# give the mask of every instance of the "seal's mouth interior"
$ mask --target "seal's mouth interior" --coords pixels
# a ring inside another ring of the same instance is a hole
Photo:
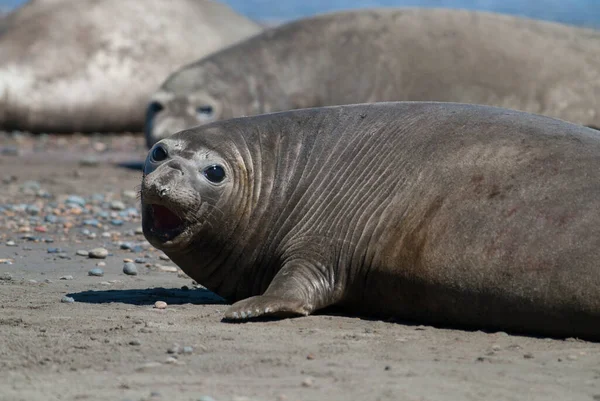
[[[152,218],[152,230],[155,235],[166,241],[174,238],[182,232],[184,228],[184,220],[167,207],[161,205],[153,204],[150,207]]]

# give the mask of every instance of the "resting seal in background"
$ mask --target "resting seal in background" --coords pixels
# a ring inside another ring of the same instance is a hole
[[[145,130],[148,146],[173,133],[209,121],[298,108],[395,100],[456,102],[493,105],[546,115],[584,125],[600,125],[600,32],[558,24],[490,13],[442,9],[391,9],[338,12],[295,21],[272,29],[185,67],[172,74],[155,94],[149,108]]]
[[[180,132],[157,143],[148,153],[141,190],[143,229],[148,242],[162,250],[193,279],[235,304],[226,313],[226,319],[243,319],[265,315],[305,315],[334,304],[353,312],[384,317],[392,316],[426,322],[561,336],[577,336],[600,339],[600,135],[594,130],[542,116],[493,107],[447,103],[400,102],[307,109],[221,121]]]
[[[0,129],[54,132],[103,132],[142,131],[147,100],[169,73],[187,63],[261,31],[258,25],[237,14],[227,6],[210,0],[107,0],[85,1],[61,0],[34,0],[6,16],[0,23]]]

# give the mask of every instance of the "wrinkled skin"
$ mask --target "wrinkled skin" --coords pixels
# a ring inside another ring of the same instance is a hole
[[[308,107],[386,101],[442,101],[492,105],[546,115],[579,124],[600,126],[600,32],[553,23],[481,12],[441,9],[389,9],[361,10],[334,13],[294,21],[262,33],[180,69],[167,78],[155,94],[148,110],[145,129],[148,146],[180,130],[221,119]]]
[[[383,317],[396,317],[431,323],[559,336],[576,336],[600,340],[600,136],[596,131],[554,119],[499,108],[445,103],[404,103],[400,102],[307,109],[217,122],[178,133],[157,143],[146,160],[141,191],[144,233],[151,244],[162,250],[196,281],[234,303],[224,317],[235,320],[266,316],[304,316],[333,304],[352,312]],[[220,183],[211,183],[205,172],[217,164],[226,174]],[[176,217],[153,213],[166,206]],[[178,227],[168,235],[160,227],[174,226]]]

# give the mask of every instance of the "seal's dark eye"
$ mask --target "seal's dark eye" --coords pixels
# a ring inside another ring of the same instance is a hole
[[[151,156],[154,161],[159,162],[166,160],[168,156],[166,149],[163,146],[159,145],[152,150],[152,152]]]
[[[222,166],[217,165],[213,165],[208,167],[203,171],[204,176],[210,181],[214,183],[218,183],[223,181],[225,177],[225,171]]]
[[[196,111],[200,119],[207,119],[212,118],[214,111],[213,107],[209,105],[202,105],[204,106],[197,107]]]

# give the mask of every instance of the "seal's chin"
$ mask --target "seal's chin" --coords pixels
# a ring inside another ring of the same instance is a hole
[[[166,206],[155,204],[147,205],[145,218],[146,218],[145,230],[149,231],[150,236],[161,245],[164,246],[176,245],[180,236],[186,231],[187,222]]]

